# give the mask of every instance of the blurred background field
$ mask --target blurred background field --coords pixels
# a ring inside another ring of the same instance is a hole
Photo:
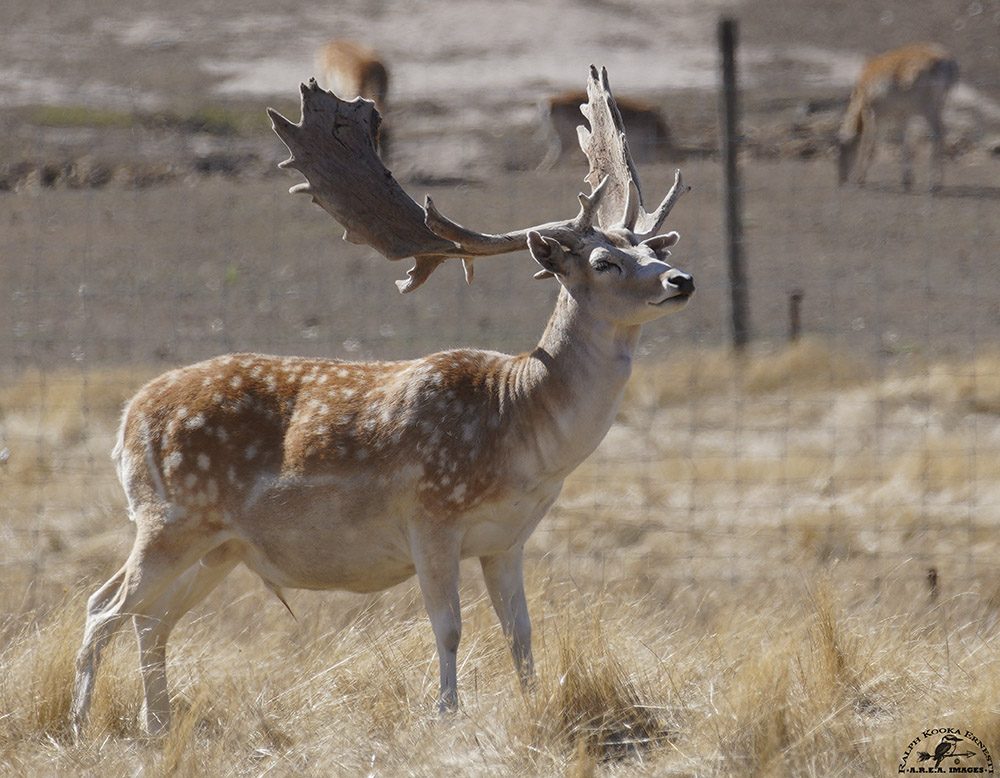
[[[831,12],[819,3],[609,3],[505,4],[502,19],[491,4],[296,3],[123,8],[91,0],[67,5],[12,2],[0,8],[0,131],[0,688],[0,772],[21,775],[245,774],[878,775],[894,773],[906,744],[930,725],[963,726],[1000,753],[1000,158],[1000,5],[892,2]],[[582,84],[590,61],[608,64],[615,93],[643,96],[660,106],[677,144],[641,170],[645,188],[658,200],[679,165],[694,188],[672,212],[677,264],[694,275],[699,291],[686,310],[648,328],[623,408],[605,443],[575,474],[529,544],[529,598],[539,659],[538,689],[522,697],[474,564],[462,569],[465,625],[458,672],[464,710],[451,722],[436,719],[434,644],[413,583],[373,596],[290,593],[294,620],[258,581],[239,570],[176,630],[170,662],[177,727],[165,743],[146,742],[138,730],[139,685],[132,640],[119,639],[100,682],[89,739],[73,745],[65,733],[68,695],[87,593],[121,564],[133,537],[109,455],[122,403],[148,378],[176,365],[233,350],[391,360],[461,345],[516,351],[533,347],[554,302],[555,284],[532,281],[527,254],[479,261],[473,286],[447,266],[416,294],[400,297],[391,283],[407,269],[344,242],[330,217],[285,190],[298,179],[274,167],[285,155],[262,117],[265,103],[294,115],[297,82],[310,76],[312,50],[328,37],[367,35],[393,70],[393,168],[411,195],[431,194],[443,212],[479,230],[500,230],[572,215],[585,170],[581,156],[542,174],[537,99]],[[923,193],[923,147],[915,193],[900,191],[894,149],[882,150],[866,190],[835,188],[832,137],[856,67],[879,48],[932,37],[952,49],[962,65],[963,85],[949,105],[949,159],[940,196]],[[742,357],[730,352],[715,109],[714,21],[722,10],[742,20],[746,244],[753,343]],[[801,293],[802,338],[788,342],[791,294]]]

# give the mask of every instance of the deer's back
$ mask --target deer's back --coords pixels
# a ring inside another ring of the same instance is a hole
[[[629,141],[630,149],[637,161],[654,161],[670,148],[672,141],[669,127],[657,107],[651,103],[639,99],[617,98],[617,104]],[[565,149],[574,148],[577,144],[577,127],[587,123],[579,107],[589,100],[585,91],[573,91],[551,97],[544,103],[543,110]]]
[[[344,99],[350,99],[360,96],[374,101],[378,107],[382,108],[387,98],[389,85],[389,76],[387,68],[380,60],[374,50],[350,40],[333,40],[324,45],[320,52],[318,59],[319,68],[326,80],[326,86]]]
[[[959,73],[957,61],[940,45],[932,43],[920,43],[898,48],[873,58],[866,63],[855,89],[855,99],[862,97],[874,106],[889,105],[895,102],[904,103],[923,100],[931,96],[943,95],[957,82]]]
[[[494,497],[502,485],[507,461],[503,439],[509,432],[509,409],[505,409],[501,384],[513,358],[487,352],[456,350],[409,362],[350,362],[243,354],[221,357],[166,373],[143,387],[127,406],[116,451],[122,481],[133,509],[148,499],[175,506],[185,514],[198,510],[238,515],[272,482],[360,484],[371,490],[377,480],[409,494],[422,509],[442,515],[457,514]]]

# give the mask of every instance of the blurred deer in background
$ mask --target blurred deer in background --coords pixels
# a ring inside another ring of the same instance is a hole
[[[958,80],[959,70],[957,62],[939,44],[923,43],[902,47],[877,56],[866,63],[854,87],[847,110],[838,135],[838,180],[841,185],[847,182],[856,167],[858,185],[864,185],[867,171],[875,152],[876,138],[882,124],[886,124],[901,147],[902,171],[902,187],[908,191],[912,188],[913,178],[912,168],[913,152],[909,137],[909,127],[914,117],[922,117],[927,125],[931,140],[930,189],[940,189],[943,176],[943,150],[945,130],[942,115],[947,95]]]
[[[591,69],[585,113],[591,128],[580,133],[592,188],[575,217],[503,234],[474,233],[441,215],[428,198],[423,208],[407,196],[378,158],[373,144],[379,116],[369,101],[345,102],[312,82],[302,86],[302,121],[296,125],[269,108],[274,129],[292,155],[280,166],[294,168],[307,178],[290,191],[305,193],[346,227],[346,239],[372,246],[389,259],[416,258],[400,291],[411,292],[445,261],[460,258],[471,281],[473,257],[528,250],[540,267],[535,278],[554,278],[561,284],[555,309],[536,348],[516,356],[464,348],[401,362],[355,362],[246,354],[224,356],[172,371],[148,383],[127,404],[113,454],[137,533],[124,566],[89,598],[72,708],[74,732],[82,732],[103,647],[118,627],[131,618],[139,643],[146,729],[157,734],[169,726],[165,647],[173,625],[241,562],[280,597],[284,588],[375,592],[416,575],[436,640],[442,712],[457,707],[457,651],[461,634],[459,563],[462,558],[478,557],[491,600],[523,683],[534,673],[522,567],[524,543],[559,494],[564,480],[598,445],[615,419],[643,325],[684,307],[694,291],[692,277],[666,261],[679,234],[659,231],[683,191],[679,170],[669,194],[648,214],[605,72]]]
[[[538,166],[538,170],[548,170],[561,161],[574,148],[578,146],[577,134],[581,115],[581,106],[589,101],[586,91],[572,91],[546,98],[539,106],[540,122],[547,144],[546,155]],[[672,139],[670,131],[660,112],[653,104],[634,99],[616,98],[617,107],[629,140],[629,146],[634,161],[651,162],[663,160],[672,148]]]
[[[360,97],[373,101],[384,120],[388,108],[389,74],[386,66],[374,50],[355,41],[344,39],[334,39],[323,45],[317,54],[316,63],[321,86],[333,92],[343,99],[348,100]],[[376,139],[376,146],[383,156],[387,155],[389,142],[388,132],[384,126]]]

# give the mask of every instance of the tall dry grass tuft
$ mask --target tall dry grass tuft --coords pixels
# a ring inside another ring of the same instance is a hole
[[[553,743],[563,743],[568,753],[574,754],[575,769],[587,772],[591,759],[601,761],[620,760],[664,743],[669,734],[664,723],[657,714],[651,692],[635,674],[627,669],[622,659],[623,652],[610,644],[596,615],[592,621],[563,624],[556,635],[555,671],[539,689],[534,704],[542,707],[536,712],[538,722],[551,727],[547,734]]]
[[[836,389],[862,384],[870,380],[874,375],[871,364],[834,346],[829,342],[813,337],[805,337],[795,342],[777,347],[761,348],[740,364],[743,369],[743,389],[754,394],[761,394],[792,390],[799,392]]]
[[[207,704],[206,694],[200,693],[186,710],[182,710],[173,723],[170,731],[164,739],[154,774],[162,776],[192,775],[197,772],[199,748],[196,730],[202,720]]]
[[[659,365],[639,363],[626,389],[626,404],[655,407],[689,402],[692,397],[706,398],[738,392],[760,395],[780,391],[803,392],[834,389],[863,384],[875,375],[869,363],[835,347],[823,340],[808,337],[791,344],[776,346],[760,346],[746,355],[737,358],[726,348],[675,353],[667,363]]]
[[[83,620],[74,614],[78,604],[70,599],[55,606],[48,616],[37,620],[33,619],[12,635],[0,655],[0,712],[0,748],[9,749],[19,740],[43,737],[61,741],[67,738],[76,646]]]
[[[125,402],[145,380],[153,375],[153,371],[119,368],[100,371],[77,371],[41,372],[37,370],[24,371],[14,382],[0,387],[0,422],[10,425],[15,432],[22,428],[35,433],[44,432],[47,439],[62,445],[71,445],[85,442],[93,427],[116,423]]]

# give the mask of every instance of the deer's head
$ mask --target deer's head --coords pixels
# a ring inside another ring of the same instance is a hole
[[[582,208],[579,217],[567,228],[551,228],[545,231],[529,230],[527,234],[528,250],[541,268],[535,278],[555,277],[573,298],[586,305],[595,314],[616,324],[631,325],[641,324],[683,307],[695,289],[691,276],[667,263],[671,248],[679,238],[678,233],[672,232],[643,239],[627,222],[603,230],[586,222],[609,180],[605,178],[590,197],[581,195]]]

